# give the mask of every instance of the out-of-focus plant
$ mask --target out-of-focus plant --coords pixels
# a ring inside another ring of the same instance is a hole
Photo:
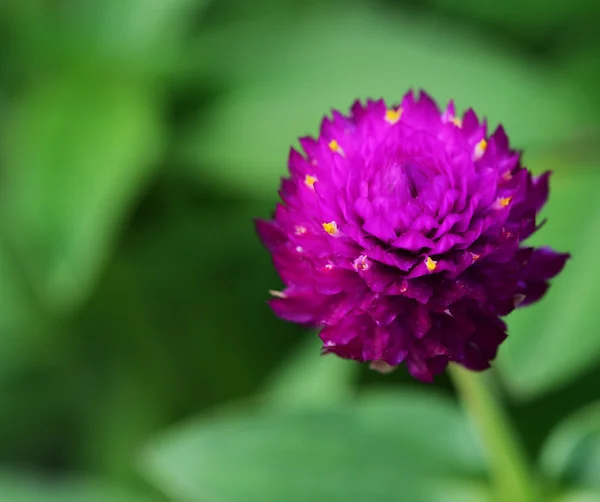
[[[599,451],[592,402],[598,399],[600,340],[595,323],[600,267],[594,258],[598,242],[598,85],[600,81],[593,1],[557,2],[542,9],[536,1],[492,3],[391,0],[247,2],[243,0],[6,0],[0,3],[0,413],[0,499],[13,502],[179,500],[191,501],[350,500],[388,496],[394,500],[487,500],[489,468],[478,438],[448,394],[448,381],[442,378],[438,391],[419,388],[401,371],[384,379],[339,361],[319,357],[312,345],[284,362],[263,388],[261,384],[302,333],[273,318],[264,302],[276,278],[250,224],[255,215],[268,215],[290,145],[298,135],[311,134],[322,112],[370,96],[392,99],[408,87],[426,88],[437,97],[471,104],[494,124],[501,119],[533,172],[555,171],[551,201],[544,213],[553,224],[543,227],[531,242],[573,252],[573,260],[542,303],[514,314],[492,381],[507,391],[509,411],[531,460],[537,458],[548,500],[597,500],[596,466]],[[257,394],[250,402],[206,413],[213,405]],[[383,381],[403,386],[393,391],[378,388]]]

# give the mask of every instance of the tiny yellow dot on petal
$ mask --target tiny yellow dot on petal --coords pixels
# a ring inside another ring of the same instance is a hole
[[[334,221],[330,221],[332,222],[326,222],[322,224],[324,230],[330,235],[334,236],[338,236],[339,234],[339,230],[336,222]]]
[[[305,234],[307,230],[306,227],[300,225],[296,225],[294,228],[294,233],[297,235],[301,235]]]
[[[386,122],[393,124],[397,123],[400,119],[403,111],[402,107],[397,109],[390,109],[386,110],[385,117]]]
[[[474,262],[480,259],[480,255],[479,254],[471,253],[472,254],[472,258]]]
[[[306,175],[305,179],[305,183],[309,188],[314,189],[314,184],[319,180],[314,176],[310,175]]]
[[[461,128],[463,123],[463,121],[461,117],[453,117],[451,121],[456,127]]]
[[[510,203],[512,199],[512,197],[505,197],[499,199],[499,203],[501,207],[507,207]]]
[[[474,155],[475,160],[477,160],[481,158],[484,154],[487,148],[488,144],[486,140],[482,138],[482,140],[478,142],[475,148]]]
[[[437,261],[434,261],[431,257],[427,257],[427,258],[425,261],[426,266],[429,271],[431,272],[435,270],[437,265]]]
[[[342,149],[337,141],[338,140],[332,139],[328,144],[329,149],[334,152],[341,152]]]

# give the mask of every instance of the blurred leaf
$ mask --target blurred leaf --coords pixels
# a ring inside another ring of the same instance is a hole
[[[37,293],[52,309],[62,310],[72,307],[85,298],[106,258],[125,215],[148,178],[160,150],[161,132],[159,125],[159,112],[153,93],[132,83],[66,77],[43,83],[25,92],[8,124],[0,159],[5,170],[0,203],[2,219],[16,253],[22,261]]]
[[[541,470],[548,477],[564,485],[597,489],[600,501],[600,401],[575,413],[559,424],[554,429],[541,452],[540,461]]]
[[[516,397],[530,398],[564,384],[576,377],[600,359],[600,340],[597,327],[597,300],[600,296],[600,264],[595,258],[600,247],[600,200],[596,194],[600,185],[600,173],[595,169],[556,176],[552,181],[550,200],[544,213],[549,222],[529,241],[534,245],[550,245],[558,250],[571,252],[572,258],[567,264],[561,275],[554,280],[546,298],[537,304],[515,312],[508,318],[510,335],[500,351],[499,364],[504,381]]]
[[[7,372],[13,369],[18,368],[31,349],[32,341],[37,340],[37,336],[42,328],[39,313],[31,293],[16,266],[4,243],[0,238],[0,295],[3,299],[0,303],[0,344],[3,348],[0,352],[0,381]]]
[[[516,31],[528,40],[534,40],[555,37],[557,27],[566,32],[565,25],[571,28],[577,27],[579,22],[587,16],[593,16],[599,14],[598,3],[594,0],[554,0],[549,2],[545,0],[528,0],[524,2],[519,0],[504,0],[500,2],[483,2],[476,0],[434,0],[433,4],[436,9],[457,13],[471,21],[496,25],[502,28]]]
[[[65,10],[69,17],[73,29],[78,29],[84,34],[90,35],[90,30],[94,37],[101,40],[112,51],[128,51],[139,54],[149,50],[159,49],[167,37],[176,36],[183,26],[189,23],[191,14],[199,13],[212,0],[130,0],[124,3],[118,0],[83,0],[70,3],[70,9]]]
[[[181,57],[182,43],[193,21],[197,21],[202,11],[211,0],[129,0],[125,2],[118,0],[86,0],[72,2],[69,17],[64,20],[72,32],[72,40],[65,40],[66,48],[73,47],[73,39],[82,38],[89,41],[90,46],[98,51],[98,59],[104,57],[130,65],[153,68],[164,66],[173,66],[174,60]]]
[[[227,82],[239,83],[191,125],[178,148],[183,161],[200,177],[242,192],[267,196],[276,190],[279,176],[285,173],[288,148],[299,136],[317,132],[320,119],[334,107],[346,112],[355,99],[386,97],[391,102],[399,101],[408,88],[424,88],[443,105],[452,97],[460,108],[473,107],[491,120],[491,124],[502,121],[516,146],[547,144],[575,133],[588,111],[583,97],[570,88],[559,72],[552,72],[501,50],[463,29],[455,33],[449,25],[396,11],[388,12],[352,3],[343,7],[320,6],[295,17],[293,24],[274,16],[255,22],[233,24],[208,34],[202,41],[204,49],[197,58],[205,63],[206,75]],[[551,120],[539,120],[551,113]]]
[[[552,499],[553,502],[596,502],[600,501],[600,491],[570,491],[566,493],[560,495]]]
[[[406,391],[371,393],[351,404],[340,404],[335,409],[307,410],[273,414],[269,412],[244,413],[241,409],[228,414],[215,412],[212,417],[192,422],[156,440],[145,453],[143,465],[149,479],[176,500],[228,502],[254,501],[319,502],[348,502],[380,499],[422,501],[448,500],[443,487],[453,479],[458,484],[469,484],[461,476],[482,476],[484,472],[481,452],[460,412],[451,402],[431,394],[420,394]],[[468,486],[482,497],[476,485]]]
[[[52,2],[21,2],[17,0],[8,0],[5,10],[11,21],[9,25],[15,58],[20,59],[16,64],[32,67],[34,72],[44,67],[54,71],[57,67],[92,67],[116,70],[127,74],[168,70],[181,55],[183,44],[193,22],[197,21],[210,0],[115,0],[64,0],[58,5]]]
[[[253,394],[260,389],[266,374],[295,343],[301,333],[300,328],[277,319],[265,303],[269,288],[277,287],[277,275],[267,264],[271,258],[261,247],[251,222],[252,216],[265,210],[264,206],[237,201],[209,200],[204,193],[198,196],[197,187],[186,182],[176,183],[166,175],[145,196],[94,292],[70,322],[74,336],[62,346],[74,354],[67,370],[77,385],[71,412],[80,427],[71,455],[82,468],[121,479],[131,478],[131,458],[151,433],[173,421],[220,402]]]
[[[124,369],[113,361],[110,371],[110,387],[101,389],[87,403],[84,411],[87,419],[84,425],[85,437],[96,439],[84,444],[85,464],[113,481],[126,483],[138,480],[135,464],[137,452],[149,435],[167,422],[165,418],[165,402],[156,396],[164,395],[163,389],[157,389],[154,394],[150,385],[146,382],[144,374],[136,374],[139,370],[131,359]]]
[[[0,472],[0,499],[4,502],[140,502],[158,502],[161,498],[118,488],[95,481],[77,479],[66,481],[51,481],[8,471]]]
[[[267,404],[274,407],[297,408],[331,406],[336,406],[341,402],[345,401],[354,393],[352,384],[360,366],[356,362],[344,360],[337,357],[328,357],[319,355],[322,344],[316,333],[312,333],[292,355],[282,362],[279,369],[271,377],[267,385],[265,396]]]
[[[600,94],[598,91],[598,85],[600,82],[600,38],[595,30],[591,30],[582,36],[573,39],[577,43],[562,46],[558,63],[562,72],[567,75],[580,87],[582,92],[587,96],[588,104],[594,111],[596,116],[600,115]],[[596,149],[600,148],[597,140],[595,145]],[[596,3],[597,7],[600,8],[600,4]]]

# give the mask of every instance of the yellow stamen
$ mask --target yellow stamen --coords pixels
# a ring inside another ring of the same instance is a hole
[[[451,121],[456,127],[461,128],[463,123],[462,118],[460,117],[453,117]]]
[[[431,257],[427,257],[427,258],[425,261],[426,266],[429,271],[431,272],[435,270],[437,266],[437,261],[434,261]]]
[[[335,153],[337,153],[344,156],[344,152],[342,148],[337,141],[337,140],[334,139],[329,142],[328,146],[331,151]]]
[[[499,201],[498,201],[501,207],[507,207],[510,203],[512,199],[512,197],[503,197],[505,198],[500,198]]]
[[[386,110],[385,117],[386,122],[393,124],[397,123],[400,119],[403,111],[402,107],[397,109],[390,109]]]
[[[314,189],[314,184],[319,180],[314,176],[310,175],[306,175],[305,179],[305,183],[309,188]]]
[[[483,157],[488,145],[487,141],[483,138],[482,140],[478,142],[475,148],[474,155],[475,160],[477,160]]]
[[[330,235],[334,236],[338,236],[339,234],[339,230],[336,222],[334,221],[330,221],[332,222],[326,222],[322,224],[324,230]]]
[[[478,260],[480,257],[480,255],[479,254],[471,253],[472,254],[472,258],[474,262]]]

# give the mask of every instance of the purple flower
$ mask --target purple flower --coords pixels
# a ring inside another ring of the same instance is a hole
[[[502,126],[488,138],[485,121],[480,122],[472,109],[457,117],[452,101],[442,114],[431,98],[422,92],[417,100],[411,91],[404,97],[400,106],[388,108],[383,101],[355,102],[348,117],[334,111],[332,119],[323,120],[319,139],[301,138],[302,154],[292,148],[289,158],[290,177],[282,180],[280,195],[283,202],[277,205],[273,221],[257,221],[258,234],[270,252],[286,288],[269,301],[275,313],[286,320],[322,328],[323,352],[359,361],[372,361],[372,367],[385,371],[405,362],[412,376],[428,382],[452,360],[475,371],[487,368],[507,334],[501,316],[541,298],[548,288],[548,280],[560,272],[569,256],[548,249],[521,246],[521,242],[537,230],[536,216],[548,197],[549,172],[535,178],[520,162],[520,153],[511,149]]]

